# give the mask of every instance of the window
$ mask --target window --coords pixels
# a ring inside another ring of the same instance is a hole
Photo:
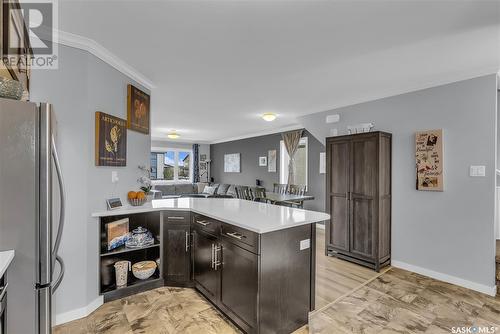
[[[151,180],[159,180],[173,182],[192,182],[192,150],[172,149],[167,149],[163,152],[151,152]]]
[[[299,146],[295,154],[294,161],[295,159],[295,172],[293,184],[300,185],[305,185],[307,189],[308,160],[308,137],[302,137],[299,143]],[[284,184],[288,184],[288,166],[290,159],[283,141],[280,141],[280,183]]]

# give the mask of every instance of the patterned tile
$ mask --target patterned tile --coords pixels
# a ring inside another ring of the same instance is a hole
[[[430,334],[451,333],[452,327],[489,326],[497,327],[500,332],[500,297],[492,297],[470,290],[391,267],[389,271],[352,293],[338,300],[319,312],[311,314],[309,321],[309,327],[311,333],[380,333],[423,333]]]

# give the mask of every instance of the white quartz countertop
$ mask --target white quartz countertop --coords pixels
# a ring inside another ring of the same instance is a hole
[[[14,258],[15,252],[14,250],[10,250],[8,251],[0,251],[0,278],[4,275],[7,270],[7,269]]]
[[[190,211],[196,213],[253,231],[260,234],[289,228],[324,221],[330,219],[329,215],[325,213],[307,210],[237,199],[207,198],[180,198],[176,199],[158,199],[139,207],[135,207],[129,206],[114,210],[93,213],[91,217],[99,217],[123,215],[138,213],[168,210]]]

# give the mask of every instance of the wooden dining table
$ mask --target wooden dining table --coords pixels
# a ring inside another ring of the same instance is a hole
[[[271,192],[267,192],[266,191],[265,196],[259,196],[255,198],[257,199],[264,200],[268,201],[273,204],[278,204],[286,202],[294,202],[299,203],[308,200],[313,200],[315,196],[305,195],[284,194]]]

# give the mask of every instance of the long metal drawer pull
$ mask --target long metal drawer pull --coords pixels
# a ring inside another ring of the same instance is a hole
[[[206,226],[210,224],[210,222],[202,221],[204,220],[200,221],[196,220],[196,224],[197,223],[201,225]]]
[[[226,232],[227,233],[225,234],[229,236],[237,239],[240,240],[243,238],[243,235],[240,234],[236,232]]]
[[[222,262],[219,260],[218,253],[219,252],[222,250],[222,246],[215,246],[214,249],[214,268],[216,271],[220,268],[217,267],[221,266]]]
[[[215,245],[213,244],[211,244],[211,268],[214,269],[215,261]]]
[[[189,250],[189,232],[185,232],[186,236],[185,247],[187,253]]]
[[[186,217],[178,216],[171,216],[167,217],[168,219],[173,220],[184,220],[185,218]]]
[[[0,301],[2,300],[7,291],[8,284],[7,282],[1,290],[0,297]]]

